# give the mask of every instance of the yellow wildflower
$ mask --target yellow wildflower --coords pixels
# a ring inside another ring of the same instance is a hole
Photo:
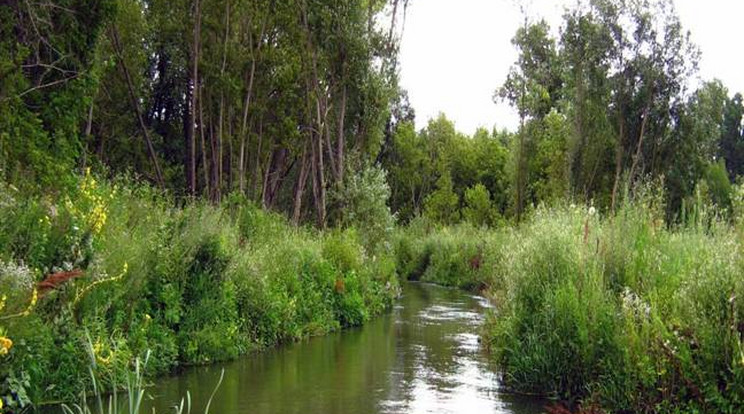
[[[105,346],[98,340],[93,347],[93,351],[95,356],[96,362],[101,365],[108,365],[111,360],[113,352],[106,346]]]
[[[6,295],[2,295],[4,296],[0,297],[0,310],[1,312],[4,308],[6,303],[7,297]]]
[[[19,313],[0,317],[0,320],[4,320],[13,318],[24,317],[31,315],[30,314],[36,306],[38,299],[38,292],[36,288],[33,288],[31,299],[27,308],[23,311]],[[3,306],[0,306],[0,311],[4,307],[5,297],[3,297],[1,301]]]
[[[73,306],[76,306],[78,303],[84,296],[88,292],[100,284],[105,283],[117,281],[123,278],[127,274],[128,270],[128,264],[129,263],[125,262],[121,273],[115,277],[113,277],[97,280],[87,286],[76,294],[75,300],[73,302]]]
[[[22,314],[22,316],[28,316],[33,310],[35,308],[38,301],[38,292],[36,288],[34,288],[32,292],[31,300],[27,308]]]
[[[0,337],[0,356],[2,356],[7,355],[11,348],[12,348],[13,344],[12,340],[6,337]]]

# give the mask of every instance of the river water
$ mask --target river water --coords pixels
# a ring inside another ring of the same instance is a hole
[[[365,326],[251,355],[227,364],[192,368],[173,377],[161,379],[149,392],[155,399],[147,403],[147,413],[154,407],[160,413],[167,413],[189,390],[193,403],[192,413],[202,413],[224,367],[224,379],[212,402],[210,412],[220,414],[269,414],[404,413],[497,413],[536,414],[542,412],[541,402],[513,397],[500,392],[495,367],[490,364],[478,341],[477,330],[488,304],[484,299],[461,291],[420,283],[408,283],[403,286],[403,294],[391,312],[370,322]]]

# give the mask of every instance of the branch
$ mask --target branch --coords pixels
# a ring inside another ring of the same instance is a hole
[[[23,92],[16,97],[20,98],[36,90],[42,89],[54,86],[58,84],[65,83],[76,78],[80,76],[80,73],[76,73],[68,77],[44,84],[37,86],[31,88]]]

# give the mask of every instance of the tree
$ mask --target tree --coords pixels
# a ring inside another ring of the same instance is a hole
[[[539,122],[553,107],[560,96],[562,85],[555,42],[549,35],[550,28],[544,20],[537,23],[530,23],[525,17],[525,22],[512,40],[519,53],[518,60],[512,68],[503,86],[496,92],[495,97],[508,101],[517,108],[520,116],[520,126],[513,149],[512,167],[514,175],[513,186],[515,198],[514,207],[518,222],[528,200],[528,187],[530,158],[533,153],[535,122]]]
[[[438,180],[436,186],[436,190],[429,195],[425,202],[425,215],[435,222],[447,225],[457,223],[460,219],[460,201],[458,196],[453,190],[453,186],[451,177],[449,173],[444,173]]]
[[[732,180],[744,174],[744,100],[741,94],[737,93],[733,98],[725,100],[723,124],[721,129],[720,150],[720,156],[724,159],[729,176]]]
[[[3,2],[0,7],[0,111],[0,174],[19,185],[44,188],[69,182],[70,172],[76,167],[82,144],[78,131],[81,121],[88,117],[90,105],[90,96],[95,92],[98,82],[96,70],[98,42],[114,11],[115,2],[110,0],[83,1],[61,0],[53,2]]]
[[[693,195],[697,183],[706,176],[715,160],[718,149],[718,144],[721,137],[724,107],[728,98],[726,88],[718,81],[706,83],[690,97],[688,101],[678,113],[677,127],[669,139],[673,142],[672,149],[665,157],[671,164],[665,175],[667,209],[670,216],[679,211],[683,200]]]
[[[386,173],[382,168],[368,165],[362,165],[351,169],[346,173],[347,178],[342,187],[333,191],[332,197],[339,206],[336,210],[338,214],[337,224],[343,227],[354,227],[360,230],[363,244],[372,254],[378,253],[390,247],[386,245],[395,226],[395,218],[387,204],[390,194],[390,188],[386,181]]]
[[[478,184],[465,190],[465,207],[463,211],[463,218],[472,224],[478,226],[487,226],[495,224],[498,220],[499,216],[498,212],[494,207],[492,202],[490,193],[483,184]]]

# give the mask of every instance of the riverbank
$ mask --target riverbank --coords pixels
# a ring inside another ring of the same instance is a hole
[[[398,234],[396,245],[398,268],[409,278],[484,291],[497,307],[484,326],[483,335],[501,371],[504,386],[517,392],[538,394],[609,412],[741,412],[744,408],[744,285],[743,234],[740,226],[719,221],[711,212],[699,211],[695,218],[670,230],[663,220],[662,208],[650,201],[626,205],[613,217],[601,218],[591,209],[572,207],[540,209],[520,227],[482,230],[466,226],[429,228],[421,222]]]
[[[667,226],[661,205],[652,199],[626,204],[613,216],[602,218],[593,209],[571,206],[539,209],[518,226],[479,230],[470,226],[436,227],[420,219],[396,231],[392,242],[370,247],[355,229],[323,231],[292,227],[283,217],[263,211],[238,197],[225,200],[218,206],[198,202],[181,207],[160,192],[124,179],[100,183],[88,174],[72,194],[25,196],[10,186],[0,187],[0,331],[2,354],[0,393],[6,408],[54,400],[76,401],[82,388],[91,388],[89,366],[94,363],[102,389],[125,377],[136,357],[152,350],[148,375],[164,374],[178,367],[230,360],[252,351],[360,325],[388,309],[399,292],[398,277],[482,292],[496,305],[481,331],[502,376],[499,383],[516,392],[540,395],[613,412],[737,412],[744,408],[744,278],[744,230],[737,218],[733,224],[718,219],[712,210],[700,210],[681,225]]]
[[[399,291],[393,259],[383,250],[369,251],[354,230],[319,231],[293,227],[281,216],[266,212],[237,197],[216,206],[198,202],[176,209],[174,201],[149,188],[126,180],[99,183],[88,174],[74,194],[26,196],[9,186],[0,186],[0,286],[3,302],[0,336],[11,341],[0,363],[0,393],[6,409],[48,401],[77,401],[82,390],[91,386],[89,367],[95,363],[100,388],[106,389],[131,369],[130,362],[150,349],[149,376],[168,372],[177,367],[232,359],[252,351],[361,324],[388,308]]]

